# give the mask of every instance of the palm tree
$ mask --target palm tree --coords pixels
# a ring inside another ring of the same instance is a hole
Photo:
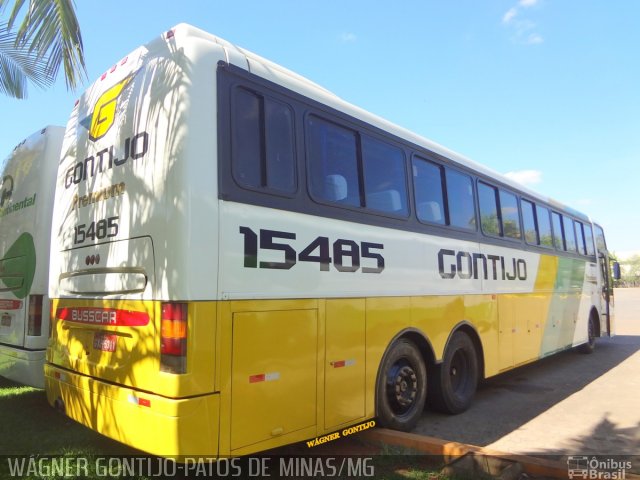
[[[10,10],[7,20],[0,20],[0,93],[17,98],[25,98],[27,93],[27,84],[29,80],[41,88],[51,85],[57,76],[61,64],[63,65],[67,88],[74,89],[86,76],[82,39],[77,19],[73,0],[0,0],[0,17]],[[26,12],[20,13],[26,4]],[[19,27],[15,31],[13,27],[19,23]],[[8,7],[13,2],[13,8]]]

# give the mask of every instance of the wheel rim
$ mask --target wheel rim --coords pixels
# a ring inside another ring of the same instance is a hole
[[[409,411],[415,403],[419,391],[418,380],[414,366],[410,362],[405,359],[401,359],[392,365],[388,372],[386,388],[389,404],[394,414],[401,415]]]
[[[470,361],[466,351],[459,349],[454,354],[450,363],[448,372],[453,393],[457,396],[463,396],[467,389],[469,382]]]

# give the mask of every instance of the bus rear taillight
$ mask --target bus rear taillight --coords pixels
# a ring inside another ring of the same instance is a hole
[[[162,303],[161,308],[162,312],[161,319],[161,359],[160,370],[164,372],[179,374],[186,372],[187,338],[188,311],[187,304],[183,303]]]
[[[30,295],[29,300],[29,304],[27,330],[27,335],[32,336],[41,336],[42,332],[42,317],[43,295]]]

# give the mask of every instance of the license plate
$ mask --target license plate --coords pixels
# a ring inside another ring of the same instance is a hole
[[[10,327],[11,325],[11,316],[7,314],[3,314],[0,321],[0,325],[4,327]]]
[[[95,350],[99,350],[107,352],[114,352],[116,347],[117,335],[112,334],[108,334],[97,332],[94,335],[93,347]]]

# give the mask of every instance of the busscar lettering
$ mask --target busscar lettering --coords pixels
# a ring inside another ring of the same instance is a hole
[[[97,310],[81,310],[71,309],[71,320],[77,322],[101,324],[102,325],[117,325],[116,311],[112,311],[96,309]]]
[[[125,165],[129,161],[140,159],[148,152],[150,135],[145,131],[143,131],[125,139],[124,144],[118,147],[112,145],[103,149],[68,168],[65,174],[65,188],[67,189],[99,174],[111,169]]]
[[[440,276],[444,279],[451,279],[458,278],[462,279],[507,280],[512,281],[516,280],[523,281],[527,280],[527,267],[526,260],[514,257],[510,258],[502,256],[490,254],[486,255],[479,253],[473,253],[462,251],[458,251],[447,249],[441,249],[438,253],[438,268]]]

